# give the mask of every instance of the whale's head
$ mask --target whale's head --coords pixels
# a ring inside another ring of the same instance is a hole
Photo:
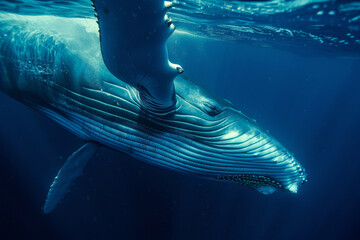
[[[218,180],[243,184],[255,189],[264,194],[269,194],[278,189],[296,193],[300,184],[306,181],[305,170],[293,156],[276,140],[267,132],[262,130],[256,123],[234,108],[232,104],[225,100],[214,98],[205,91],[184,78],[179,77],[174,80],[177,94],[177,108],[171,116],[150,118],[147,116],[145,121],[151,120],[152,124],[144,123],[163,133],[150,140],[156,145],[157,153],[167,166],[179,170],[193,173]]]

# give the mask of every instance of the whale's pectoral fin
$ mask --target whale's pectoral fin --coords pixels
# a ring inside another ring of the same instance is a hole
[[[73,181],[80,176],[81,176],[84,168],[93,155],[95,154],[99,147],[99,144],[88,142],[71,155],[66,161],[64,165],[60,170],[54,180],[49,190],[45,204],[42,211],[46,214],[50,212],[55,209],[60,202],[68,191]]]
[[[144,108],[150,112],[162,114],[174,108],[176,103],[174,86],[173,81],[176,76],[184,71],[181,66],[171,63],[168,58],[166,42],[175,29],[171,19],[166,14],[167,10],[172,7],[172,3],[167,1],[159,0],[91,0],[99,23],[101,49],[104,61],[109,71],[121,80],[137,88]]]

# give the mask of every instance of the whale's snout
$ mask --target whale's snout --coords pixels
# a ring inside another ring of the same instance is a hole
[[[218,175],[218,179],[242,184],[257,190],[261,193],[266,194],[271,194],[278,189],[293,193],[297,193],[299,188],[306,180],[306,175],[305,170],[292,154],[287,151],[283,146],[266,131],[263,131],[255,122],[231,107],[226,107],[218,117],[225,119],[218,129],[212,138],[207,140],[208,146],[212,148],[212,151],[218,151],[222,153],[218,156],[222,163],[222,167],[218,170],[225,170]]]
[[[299,175],[297,180],[292,183],[289,184],[286,188],[289,192],[293,193],[297,193],[299,187],[307,182],[307,175],[304,168],[299,164],[298,165],[298,173]]]

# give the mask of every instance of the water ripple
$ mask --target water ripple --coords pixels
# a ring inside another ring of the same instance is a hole
[[[295,0],[245,1],[223,0],[174,0],[175,7],[169,12],[178,30],[198,36],[223,40],[242,42],[265,47],[275,47],[304,53],[319,50],[323,53],[332,53],[345,56],[360,56],[360,2],[348,0],[343,1],[325,0]],[[1,0],[0,5],[0,10],[15,13],[33,15],[53,15],[67,17],[93,18],[93,10],[89,0],[64,0],[60,1],[52,0]]]

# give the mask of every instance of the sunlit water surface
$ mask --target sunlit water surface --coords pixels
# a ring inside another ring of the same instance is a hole
[[[312,54],[315,48],[321,54],[327,53],[345,56],[360,56],[360,1],[304,0],[243,1],[223,0],[174,0],[175,6],[169,14],[173,19],[178,30],[198,36],[217,39],[244,42],[261,47],[275,47],[306,54]],[[1,0],[0,5],[1,11],[33,15],[52,15],[68,17],[94,18],[90,0],[57,1],[53,0]]]

